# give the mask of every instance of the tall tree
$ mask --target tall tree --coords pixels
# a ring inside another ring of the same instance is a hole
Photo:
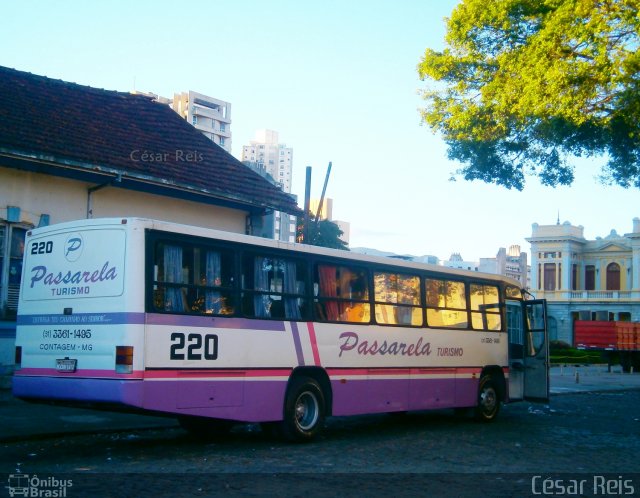
[[[308,240],[303,240],[304,231],[304,220],[300,217],[297,227],[297,240],[302,241],[307,244],[312,245],[325,247],[344,250],[349,250],[347,243],[340,238],[344,232],[333,222],[329,220],[319,220],[317,224],[313,219],[313,215],[309,214],[310,224],[308,235]]]
[[[427,104],[422,113],[424,121],[436,132],[441,133],[448,146],[448,157],[464,164],[456,173],[468,180],[476,179],[522,190],[527,174],[538,176],[544,185],[571,185],[575,174],[569,159],[580,156],[606,156],[601,177],[606,183],[640,187],[640,2],[636,0],[462,0],[447,21],[446,46],[443,51],[427,49],[418,67],[419,76],[430,84],[423,94]]]

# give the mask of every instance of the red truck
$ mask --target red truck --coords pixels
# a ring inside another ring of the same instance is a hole
[[[622,366],[624,372],[630,372],[632,367],[634,372],[640,371],[640,322],[606,321],[579,321],[574,321],[574,345],[577,349],[592,350],[600,350],[606,352],[609,359],[610,364],[617,359]]]

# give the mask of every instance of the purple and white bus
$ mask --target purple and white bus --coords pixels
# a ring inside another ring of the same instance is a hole
[[[146,219],[129,218],[84,220],[35,229],[27,233],[17,325],[14,395],[24,399],[140,410],[175,416],[190,430],[203,431],[237,422],[265,423],[290,440],[311,440],[323,428],[325,417],[448,408],[473,411],[479,420],[494,420],[502,403],[525,399],[548,400],[548,349],[544,301],[526,300],[518,282],[506,277],[376,257]]]

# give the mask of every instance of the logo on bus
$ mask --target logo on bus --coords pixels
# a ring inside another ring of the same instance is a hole
[[[68,262],[74,262],[79,259],[82,253],[84,246],[82,236],[78,233],[68,236],[65,243],[64,248],[64,255]]]

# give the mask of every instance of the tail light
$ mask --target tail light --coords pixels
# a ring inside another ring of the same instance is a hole
[[[133,373],[133,358],[134,350],[133,346],[116,346],[116,356],[115,367],[116,373],[120,373],[127,374]]]
[[[21,368],[22,356],[22,346],[16,346],[15,349],[15,369],[17,370]]]

